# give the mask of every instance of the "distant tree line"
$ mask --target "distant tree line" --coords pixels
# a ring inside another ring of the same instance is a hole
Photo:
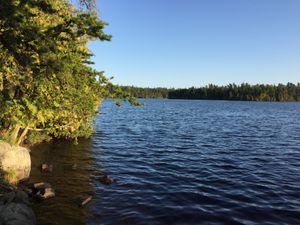
[[[168,96],[170,89],[166,88],[145,88],[130,86],[121,86],[122,90],[127,92],[131,93],[131,95],[137,98],[168,98]]]
[[[181,99],[195,99],[218,100],[232,100],[255,101],[300,101],[300,83],[296,84],[291,83],[274,85],[268,85],[260,84],[252,85],[247,83],[243,83],[239,85],[234,84],[230,84],[225,86],[219,86],[211,84],[203,87],[197,88],[195,87],[178,89],[156,88],[122,87],[125,90],[130,92],[134,96],[140,98],[158,98]]]

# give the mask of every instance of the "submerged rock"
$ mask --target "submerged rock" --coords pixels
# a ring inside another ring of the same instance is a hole
[[[107,175],[104,175],[100,177],[99,180],[102,184],[106,185],[110,185],[115,182],[114,181],[114,180]]]
[[[35,183],[32,185],[34,189],[39,190],[47,188],[51,188],[51,184],[44,182],[38,182],[40,183]]]
[[[41,171],[45,173],[50,172],[48,173],[53,172],[53,165],[51,164],[49,165],[45,163],[44,162],[41,166]]]
[[[50,186],[50,188],[45,188],[44,190],[37,194],[37,196],[41,198],[42,199],[46,199],[50,198],[55,197],[55,193],[54,188],[53,190]]]
[[[49,183],[42,182],[38,182],[40,183],[28,184],[24,189],[28,194],[30,196],[34,199],[43,200],[50,198],[55,197],[55,191],[51,186]]]
[[[77,168],[77,164],[76,163],[72,164],[72,168],[71,166],[72,170],[76,170]]]

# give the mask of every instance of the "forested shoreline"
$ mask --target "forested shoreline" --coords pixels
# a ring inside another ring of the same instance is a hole
[[[151,88],[147,87],[145,88],[141,87],[129,86],[121,86],[121,89],[129,93],[133,96],[137,98],[168,98],[169,91],[172,89],[164,88],[159,88],[161,87],[155,88]]]
[[[243,83],[239,85],[233,84],[229,84],[224,86],[220,86],[211,84],[201,87],[182,88],[178,89],[172,88],[145,88],[130,86],[123,86],[122,89],[127,91],[131,93],[134,97],[141,98],[157,98],[180,99],[192,99],[215,100],[230,100],[253,101],[275,101],[279,102],[284,101],[300,101],[300,83],[295,84],[291,83],[274,85],[264,84],[258,84],[252,85],[247,83]]]

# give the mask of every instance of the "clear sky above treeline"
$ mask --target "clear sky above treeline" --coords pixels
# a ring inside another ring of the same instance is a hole
[[[96,68],[105,71],[107,76],[114,76],[114,82],[123,85],[132,85],[144,87],[178,87],[201,86],[211,83],[221,85],[231,83],[241,84],[242,82],[272,84],[291,82],[300,83],[300,0],[97,0],[101,18],[111,24],[106,28],[106,32],[113,35],[112,41],[105,43],[95,42],[90,45],[95,56]]]

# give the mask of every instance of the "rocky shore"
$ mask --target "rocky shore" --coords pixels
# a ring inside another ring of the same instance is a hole
[[[39,204],[43,202],[41,207],[46,207],[48,198],[55,197],[55,191],[49,182],[54,181],[50,178],[61,169],[58,165],[53,164],[51,160],[47,161],[47,157],[41,160],[36,159],[33,152],[32,156],[36,161],[32,168],[31,161],[31,154],[29,150],[22,147],[12,146],[0,140],[0,164],[1,168],[0,173],[0,225],[17,225],[21,224],[28,225],[36,225],[36,217],[32,209],[33,204]],[[70,193],[70,201],[71,207],[78,207],[77,212],[80,212],[82,207],[84,207],[94,199],[94,192],[92,191],[83,190]],[[101,172],[94,176],[93,179],[95,179],[103,185],[110,185],[117,182],[105,173]],[[73,161],[72,162],[62,166],[63,170],[67,172],[74,171],[78,171],[80,173],[82,166]],[[35,172],[44,174],[37,179],[28,179],[30,174]],[[55,189],[59,189],[58,194],[65,188],[58,185],[59,187],[55,186]],[[58,195],[58,200],[62,197]],[[23,159],[19,156],[22,155]],[[10,181],[12,184],[6,181]]]
[[[19,189],[15,186],[18,182],[28,178],[30,174],[31,166],[30,150],[18,146],[14,146],[0,140],[0,225],[36,225],[36,219],[33,211],[30,205],[29,194]]]
[[[31,206],[27,193],[23,191],[17,189],[8,192],[2,195],[0,199],[0,225],[35,225],[36,223],[36,218]]]

